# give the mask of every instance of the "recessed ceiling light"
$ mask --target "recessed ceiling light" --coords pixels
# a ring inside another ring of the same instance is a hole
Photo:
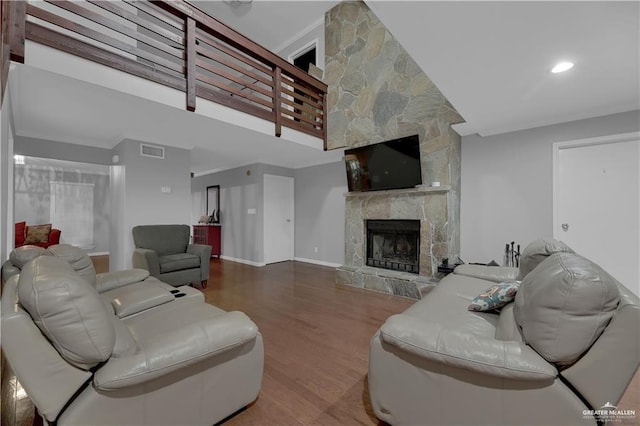
[[[566,62],[561,62],[555,65],[551,70],[552,73],[561,73],[570,70],[575,65],[571,62],[568,62],[564,61]]]

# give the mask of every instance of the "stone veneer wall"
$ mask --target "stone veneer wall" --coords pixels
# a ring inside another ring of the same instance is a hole
[[[435,191],[391,191],[347,196],[346,212],[345,265],[338,270],[337,277],[338,282],[376,290],[416,297],[414,282],[428,282],[436,270],[436,265],[445,257],[454,258],[459,252],[460,137],[449,125],[463,121],[459,114],[382,23],[364,3],[343,1],[325,14],[325,81],[328,85],[328,148],[355,147],[415,134],[419,134],[423,181],[426,185],[434,181],[440,181],[443,189]],[[417,219],[421,220],[420,277],[364,267],[365,245],[364,223],[366,219]]]

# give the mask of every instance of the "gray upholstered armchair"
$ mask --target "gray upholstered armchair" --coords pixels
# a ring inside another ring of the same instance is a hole
[[[142,225],[132,228],[135,247],[132,258],[133,267],[149,270],[150,275],[174,286],[179,286],[199,282],[206,288],[209,272],[209,265],[211,254],[211,247],[207,245],[190,244],[190,227],[186,225]]]

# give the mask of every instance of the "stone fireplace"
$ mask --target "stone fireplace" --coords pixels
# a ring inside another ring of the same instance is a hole
[[[366,220],[366,265],[369,266],[404,272],[419,274],[419,255],[420,221],[414,220]]]
[[[337,269],[336,278],[338,283],[410,297],[419,298],[424,289],[432,287],[437,280],[437,265],[445,258],[455,259],[459,252],[460,137],[450,125],[462,122],[462,118],[429,78],[365,4],[360,1],[343,1],[325,14],[325,81],[328,85],[328,118],[327,122],[328,148],[356,147],[418,134],[420,145],[420,159],[423,185],[415,188],[366,192],[350,192],[345,195],[345,264]],[[387,239],[378,235],[378,248],[367,242],[368,226],[382,221],[410,221],[418,224],[416,237],[402,235]],[[417,256],[417,264],[397,261],[410,251]],[[394,260],[386,259],[385,244],[389,250],[395,244]],[[388,262],[400,264],[388,270]],[[439,181],[439,186],[430,184]]]

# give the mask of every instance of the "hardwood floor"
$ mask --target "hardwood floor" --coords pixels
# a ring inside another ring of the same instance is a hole
[[[258,326],[264,338],[265,352],[265,366],[262,387],[258,400],[246,410],[226,420],[225,425],[370,425],[379,423],[370,408],[366,380],[369,340],[386,318],[407,308],[414,301],[394,296],[386,295],[335,284],[335,269],[297,262],[285,262],[258,268],[212,258],[210,277],[207,288],[203,290],[207,302],[228,310],[244,311]],[[27,398],[18,399],[19,385],[3,361],[2,382],[2,425],[30,425],[34,422],[33,409]],[[640,371],[634,378],[618,407],[622,409],[633,409],[640,414]],[[108,261],[94,259],[97,271],[104,272],[108,266]]]
[[[285,262],[261,268],[255,268],[236,263],[213,261],[214,267],[208,287],[205,291],[206,301],[227,310],[239,310],[247,313],[258,326],[264,338],[265,352],[265,368],[262,388],[259,399],[251,408],[226,421],[230,425],[261,424],[321,424],[325,425],[376,424],[376,419],[368,403],[366,380],[369,340],[388,316],[404,310],[412,304],[412,300],[362,290],[334,284],[335,271],[330,268],[295,262]]]

